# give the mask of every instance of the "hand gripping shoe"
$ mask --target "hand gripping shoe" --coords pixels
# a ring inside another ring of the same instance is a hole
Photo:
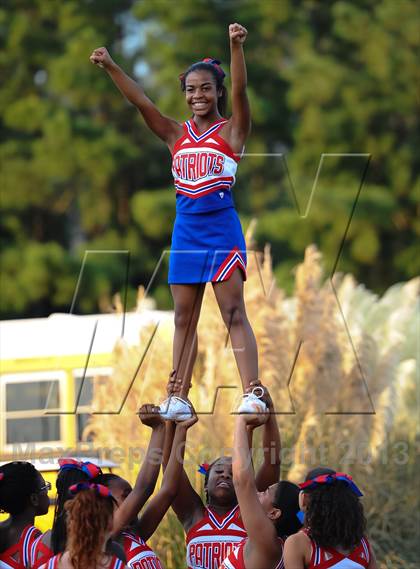
[[[264,393],[263,387],[257,386],[249,393],[243,395],[241,404],[239,406],[237,412],[240,413],[267,413],[268,409],[266,404],[261,398]]]

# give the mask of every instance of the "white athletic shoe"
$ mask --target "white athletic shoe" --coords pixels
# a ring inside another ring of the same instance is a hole
[[[166,420],[172,420],[183,421],[192,418],[193,415],[191,405],[185,400],[177,396],[173,395],[160,404],[159,408],[161,417]]]
[[[261,387],[255,387],[251,393],[244,394],[240,405],[237,411],[239,413],[253,413],[251,414],[260,413],[267,413],[268,411],[267,405],[265,403],[261,398],[264,392]]]

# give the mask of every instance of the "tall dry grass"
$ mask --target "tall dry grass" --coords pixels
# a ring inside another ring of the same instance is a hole
[[[415,377],[419,279],[395,285],[381,299],[348,276],[337,275],[332,283],[323,273],[321,255],[314,246],[309,246],[301,265],[296,268],[294,297],[288,298],[274,280],[269,247],[262,253],[250,253],[246,299],[247,311],[255,333],[259,350],[260,376],[270,389],[276,406],[283,444],[282,477],[299,482],[309,468],[322,464],[351,473],[363,489],[369,532],[382,568],[414,568],[420,555],[417,537],[419,526],[416,474],[418,470],[418,434]],[[205,293],[199,328],[199,350],[190,397],[201,417],[191,433],[186,455],[186,468],[198,491],[202,491],[202,481],[196,470],[197,464],[230,451],[234,418],[231,412],[240,393],[240,382],[233,354],[210,286]],[[148,430],[139,423],[135,413],[141,403],[162,401],[167,377],[172,367],[171,354],[172,328],[162,324],[158,330],[120,415],[94,415],[90,425],[98,445],[114,449],[113,459],[121,459],[121,474],[133,482],[149,436]],[[115,348],[114,376],[106,386],[96,385],[94,409],[103,409],[130,385],[150,335],[150,330],[141,330],[138,345],[130,347],[121,342]],[[151,541],[169,568],[184,567],[184,538],[178,522],[170,512]]]

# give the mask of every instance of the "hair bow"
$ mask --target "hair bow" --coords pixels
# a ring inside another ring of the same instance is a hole
[[[102,474],[102,470],[96,465],[91,462],[87,461],[82,462],[72,458],[62,458],[58,460],[60,470],[76,469],[83,472],[87,475],[89,479],[93,479]]]
[[[209,469],[209,464],[207,463],[203,463],[199,466],[198,471],[199,473],[205,475],[206,475]]]
[[[0,473],[0,481],[3,480],[4,476],[4,473]]]
[[[82,491],[89,490],[94,490],[97,494],[97,495],[101,496],[105,498],[112,497],[112,495],[108,487],[104,486],[104,485],[86,482],[80,482],[69,487],[69,492],[73,495],[75,495]]]
[[[349,487],[352,491],[355,494],[359,497],[364,496],[353,480],[351,476],[341,472],[337,472],[332,474],[324,474],[316,477],[305,482],[299,484],[300,490],[306,490],[315,488],[320,485],[327,484],[331,484],[338,480],[345,482]]]
[[[221,63],[222,62],[216,59],[206,57],[206,58],[203,59],[202,62],[211,64],[212,65],[216,68],[221,77],[223,78],[225,77],[225,73],[220,65]]]

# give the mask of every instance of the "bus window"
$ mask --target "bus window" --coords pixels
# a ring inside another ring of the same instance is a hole
[[[52,442],[60,440],[60,423],[58,415],[51,417],[35,417],[24,419],[6,418],[6,444],[40,442]]]
[[[9,445],[16,443],[47,442],[57,441],[61,440],[60,423],[60,417],[56,415],[45,415],[46,411],[58,410],[60,406],[60,379],[43,378],[31,379],[22,373],[17,379],[13,380],[4,377],[5,400],[5,443]]]
[[[82,381],[83,377],[77,376],[74,383],[75,387],[75,401],[77,402],[76,419],[76,433],[77,441],[88,440],[88,441],[92,440],[92,437],[83,438],[83,432],[89,419],[92,410],[93,392],[93,376],[85,375],[82,386]]]
[[[82,386],[83,370],[77,370],[74,372],[75,380],[75,400],[77,403],[76,417],[77,441],[89,441],[93,440],[92,435],[82,436],[92,412],[94,384],[94,378],[98,378],[101,380],[106,380],[109,378],[111,371],[109,368],[96,368],[98,369],[89,370],[89,375],[85,375]]]
[[[36,409],[41,410],[50,410],[59,408],[59,381],[54,381],[49,380],[45,381],[24,381],[16,383],[6,383],[6,411],[23,411]]]

